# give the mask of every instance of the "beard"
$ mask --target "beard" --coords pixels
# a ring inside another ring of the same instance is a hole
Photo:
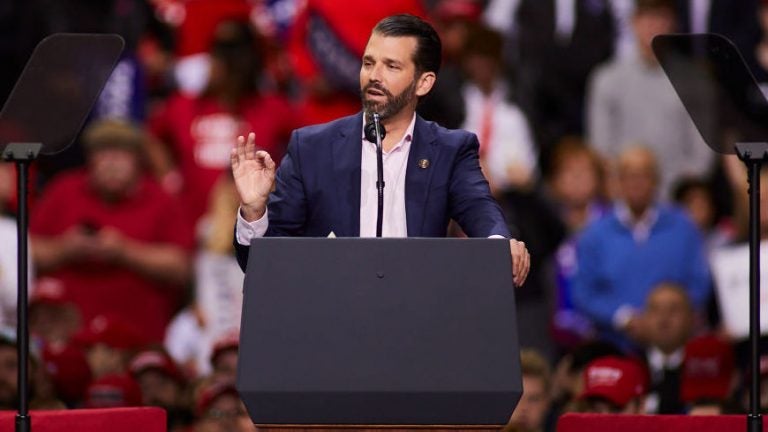
[[[370,82],[361,89],[361,97],[364,113],[369,114],[377,112],[382,120],[390,118],[402,111],[405,106],[415,98],[416,88],[416,81],[414,78],[409,85],[401,93],[394,95],[381,85],[375,82]],[[366,92],[370,89],[374,89],[383,93],[386,97],[386,101],[382,103],[366,99]]]

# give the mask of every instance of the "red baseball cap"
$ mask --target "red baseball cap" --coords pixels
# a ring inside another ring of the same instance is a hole
[[[726,400],[730,394],[733,376],[735,369],[735,361],[733,349],[728,342],[713,335],[705,335],[692,340],[686,345],[681,380],[681,400],[688,403],[703,399],[709,399]]]
[[[126,374],[113,374],[100,378],[89,385],[86,392],[85,406],[89,408],[103,408],[126,407],[140,406],[142,403],[142,396],[140,387],[133,378]]]
[[[45,368],[49,375],[58,395],[67,403],[76,403],[82,401],[85,396],[87,387],[91,380],[92,375],[84,353],[79,349],[71,345],[54,345],[48,344],[43,348],[42,356]]]
[[[143,338],[137,329],[128,323],[116,317],[104,315],[98,315],[92,319],[84,329],[79,334],[74,337],[74,341],[86,347],[89,347],[100,343],[116,349],[137,349],[144,345]]]
[[[614,356],[606,356],[594,360],[587,365],[583,373],[584,389],[579,398],[599,397],[607,400],[621,408],[625,407],[632,399],[645,394],[647,386],[647,374],[640,363],[630,359]]]
[[[457,19],[461,19],[473,22],[479,20],[482,13],[482,8],[478,1],[470,0],[442,0],[434,7],[434,15],[439,19],[447,21]]]
[[[134,377],[138,377],[142,373],[149,370],[155,370],[160,372],[182,384],[185,382],[184,376],[182,375],[174,361],[164,352],[156,350],[147,350],[139,353],[133,357],[129,367],[130,372]]]
[[[58,279],[50,277],[42,277],[37,280],[33,291],[29,300],[29,306],[32,307],[39,304],[60,305],[66,304],[70,302],[67,296],[66,288],[63,282]]]
[[[233,331],[224,334],[214,341],[214,345],[212,349],[211,356],[211,363],[215,364],[218,356],[222,353],[226,351],[231,349],[235,350],[239,349],[239,331]]]
[[[214,381],[203,388],[198,397],[196,405],[196,411],[199,416],[203,416],[216,399],[224,395],[233,395],[239,398],[239,394],[233,382],[229,381]]]

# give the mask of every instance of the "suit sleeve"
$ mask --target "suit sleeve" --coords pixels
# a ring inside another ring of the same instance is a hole
[[[499,235],[507,238],[511,236],[500,207],[491,194],[487,181],[480,168],[478,154],[479,144],[477,138],[474,134],[468,134],[458,151],[451,176],[449,187],[449,207],[450,217],[457,221],[466,234],[471,237],[488,237],[492,235]]]
[[[269,196],[268,204],[269,224],[265,236],[303,236],[306,222],[306,199],[300,166],[299,145],[299,136],[298,131],[294,131],[291,136],[286,155],[282,160],[276,174],[275,189]],[[238,263],[245,272],[250,246],[239,245],[235,235],[234,244]]]

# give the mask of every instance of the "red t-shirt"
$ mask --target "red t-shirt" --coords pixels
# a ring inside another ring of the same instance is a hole
[[[90,186],[86,172],[80,170],[61,174],[51,181],[32,210],[30,231],[33,235],[51,237],[60,235],[72,227],[90,225],[98,229],[108,227],[116,229],[129,238],[148,243],[177,245],[191,251],[193,247],[193,230],[179,202],[164,192],[153,180],[146,178],[142,180],[134,194],[118,203],[110,204],[103,202]],[[88,322],[97,314],[112,314],[134,324],[149,343],[162,342],[166,327],[178,305],[181,293],[181,287],[155,281],[126,268],[102,262],[70,265],[45,274],[61,280],[66,288],[68,298],[79,307],[84,322]]]
[[[234,113],[226,110],[215,99],[202,97],[196,98],[183,95],[178,95],[171,98],[167,103],[150,121],[149,130],[171,150],[183,179],[182,196],[185,206],[194,223],[204,213],[208,205],[210,191],[221,174],[230,169],[230,152],[237,137],[253,131],[256,135],[256,143],[259,148],[267,151],[278,164],[285,152],[292,129],[298,124],[294,110],[285,98],[274,95],[246,98]]]

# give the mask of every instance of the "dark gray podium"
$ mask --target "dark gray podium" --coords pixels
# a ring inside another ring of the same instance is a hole
[[[382,239],[266,238],[253,240],[246,274],[237,387],[254,423],[264,429],[303,430],[363,428],[410,429],[480,429],[493,430],[506,423],[522,392],[514,295],[508,241],[499,239]]]

